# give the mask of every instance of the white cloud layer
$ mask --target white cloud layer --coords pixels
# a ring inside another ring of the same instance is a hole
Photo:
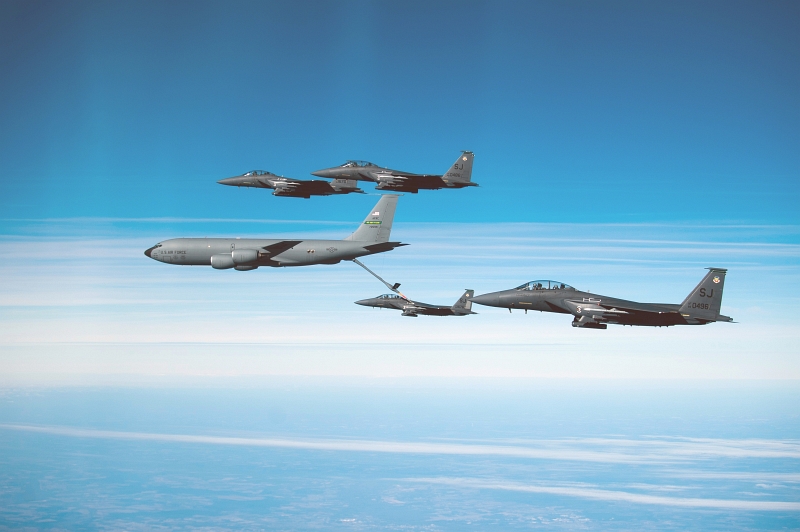
[[[351,263],[293,269],[261,269],[251,272],[218,271],[207,268],[164,265],[147,259],[141,252],[161,238],[176,236],[175,229],[153,229],[143,220],[140,229],[109,229],[92,233],[90,221],[49,222],[54,227],[68,226],[67,236],[5,236],[0,241],[0,383],[39,381],[81,375],[96,380],[102,375],[260,375],[497,376],[602,378],[800,378],[800,331],[791,312],[799,297],[792,287],[800,286],[800,229],[793,226],[694,226],[646,224],[397,224],[393,237],[413,244],[363,261],[391,282],[400,282],[407,296],[434,304],[453,303],[466,287],[485,292],[512,287],[536,278],[550,278],[599,293],[642,301],[680,302],[711,265],[730,268],[722,310],[740,323],[663,329],[610,327],[607,331],[573,330],[568,316],[514,312],[476,306],[479,315],[460,318],[401,318],[398,313],[357,307],[352,301],[387,291],[377,281]],[[293,227],[274,221],[259,227],[260,234],[340,238],[350,232],[350,227]],[[232,220],[215,231],[254,231],[250,222]],[[195,225],[183,223],[180,232],[189,237]]]
[[[329,439],[283,438],[265,438],[114,431],[53,426],[41,426],[14,424],[0,424],[0,429],[67,437],[130,441],[275,448],[317,451],[376,453],[429,454],[605,463],[611,464],[662,465],[672,463],[701,462],[711,458],[760,459],[800,460],[800,442],[792,440],[742,440],[720,439],[659,438],[640,440],[597,438],[529,441],[527,445],[513,445]],[[441,485],[464,489],[499,490],[546,494],[604,501],[679,507],[750,511],[800,512],[800,502],[667,496],[659,494],[602,489],[587,484],[549,485],[545,483],[529,484],[496,479],[438,477],[400,478],[404,482]],[[663,486],[638,484],[629,487],[643,491],[665,492]],[[770,474],[747,472],[747,476]]]
[[[791,440],[658,439],[646,440],[583,439],[530,441],[527,445],[514,445],[363,440],[326,439],[268,438],[170,434],[84,429],[68,427],[13,424],[0,424],[0,429],[41,433],[70,437],[182,443],[286,448],[331,451],[491,456],[510,457],[534,459],[633,464],[683,462],[723,457],[730,458],[800,459],[800,442]]]
[[[402,480],[410,482],[443,485],[459,488],[512,491],[566,496],[592,500],[678,507],[719,509],[724,510],[760,511],[800,512],[800,503],[796,502],[699,498],[676,497],[581,487],[570,487],[547,485],[529,485],[497,480],[485,480],[479,479],[438,477],[440,478],[407,478]]]

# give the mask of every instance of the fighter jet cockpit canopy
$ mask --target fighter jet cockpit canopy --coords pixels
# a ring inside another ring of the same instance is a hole
[[[349,160],[340,167],[344,168],[367,167],[378,167],[375,164],[368,161],[358,160]]]
[[[515,288],[517,290],[575,290],[573,287],[561,282],[550,280],[537,280],[526,283]]]
[[[277,177],[279,177],[275,174],[268,171],[258,170],[253,170],[243,174],[243,177],[256,176],[262,176],[267,175]]]
[[[384,294],[380,296],[379,295],[378,299],[400,299],[402,298],[398,295],[394,294]]]

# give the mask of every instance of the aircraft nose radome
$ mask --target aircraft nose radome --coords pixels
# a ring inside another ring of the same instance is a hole
[[[313,175],[319,177],[329,178],[332,177],[332,170],[329,168],[325,169],[323,169],[312,172],[311,171],[311,175]]]
[[[365,299],[363,300],[359,300],[354,303],[356,304],[366,306],[370,306],[370,299]]]
[[[238,185],[240,183],[241,179],[240,177],[229,177],[231,178],[227,178],[219,180],[218,183],[221,184],[225,185],[234,186]]]
[[[499,306],[500,302],[500,296],[496,293],[490,293],[477,296],[471,297],[472,302],[482,305],[489,306]]]
[[[151,255],[153,249],[155,249],[155,246],[151,247],[144,251],[144,253],[148,258],[152,258]]]

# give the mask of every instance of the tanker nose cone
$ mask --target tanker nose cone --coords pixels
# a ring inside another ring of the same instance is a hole
[[[144,251],[144,253],[148,258],[152,258],[151,254],[153,250],[157,246],[154,246]]]
[[[471,302],[486,306],[500,306],[500,296],[496,293],[490,293],[473,297]]]

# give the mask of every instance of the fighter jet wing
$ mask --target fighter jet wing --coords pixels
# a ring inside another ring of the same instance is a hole
[[[395,171],[392,175],[393,177],[413,179],[416,178],[437,178],[441,179],[443,175],[429,174],[418,174],[403,172],[399,172]]]
[[[416,316],[420,314],[424,315],[439,316],[453,315],[453,309],[448,306],[440,306],[409,300],[410,305],[403,306],[403,315],[408,316]]]
[[[322,180],[296,180],[287,178],[285,181],[276,182],[274,196],[308,197],[312,195],[329,195],[341,192],[334,188],[330,182]]]
[[[413,191],[421,189],[437,189],[446,187],[447,185],[440,175],[415,175],[394,175],[385,177],[380,179],[378,188],[383,189],[392,189],[400,191]]]
[[[437,315],[446,311],[449,312],[451,308],[438,307],[414,301],[408,301],[413,304],[403,306],[402,311],[403,316],[415,317],[420,314],[429,315]]]
[[[261,248],[263,253],[267,254],[271,257],[274,257],[290,249],[296,245],[301,243],[303,241],[294,241],[286,240],[288,241],[283,241]]]
[[[641,315],[650,314],[657,314],[678,313],[678,309],[676,305],[658,304],[647,304],[631,302],[626,302],[622,304],[615,304],[611,302],[600,301],[597,305],[610,311],[615,311],[631,314],[637,314]]]

